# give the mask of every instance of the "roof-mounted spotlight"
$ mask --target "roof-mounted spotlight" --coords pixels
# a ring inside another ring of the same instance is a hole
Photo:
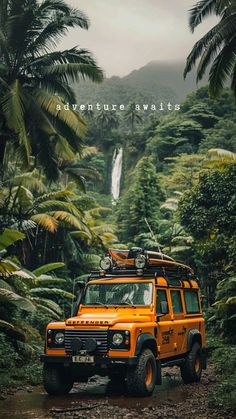
[[[101,269],[105,271],[109,270],[110,268],[111,270],[112,264],[112,259],[109,257],[108,256],[104,257],[102,260],[101,258],[100,265]]]
[[[147,262],[147,259],[145,255],[141,254],[139,254],[135,259],[135,267],[138,269],[142,269],[146,266]]]

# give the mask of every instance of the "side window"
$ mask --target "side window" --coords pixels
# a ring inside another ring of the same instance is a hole
[[[183,309],[182,304],[180,291],[173,291],[175,290],[171,291],[171,296],[173,311],[175,314],[182,313],[183,311]]]
[[[157,288],[157,292],[156,307],[156,313],[159,314],[161,313],[161,302],[163,301],[167,302],[167,298],[166,291],[164,290],[158,290]]]
[[[199,313],[200,311],[198,296],[198,292],[194,291],[189,291],[185,290],[184,293],[185,302],[186,308],[186,312],[189,313]]]

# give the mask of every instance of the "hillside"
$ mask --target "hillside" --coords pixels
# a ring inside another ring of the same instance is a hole
[[[126,104],[133,101],[154,103],[161,102],[177,102],[184,99],[190,91],[197,90],[193,72],[186,81],[183,78],[183,73],[184,63],[164,63],[153,61],[137,70],[133,71],[125,77],[119,77],[115,76],[108,78],[101,84],[96,85],[88,81],[79,83],[75,88],[80,103],[95,103],[99,102],[113,104],[111,103]]]

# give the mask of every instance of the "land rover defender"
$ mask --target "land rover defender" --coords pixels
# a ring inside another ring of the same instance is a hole
[[[44,363],[43,376],[44,387],[49,394],[60,395],[70,392],[74,382],[84,381],[95,374],[107,376],[112,380],[123,380],[128,393],[138,396],[151,396],[156,384],[161,384],[161,369],[168,366],[179,366],[184,383],[199,382],[203,368],[206,368],[205,343],[205,329],[201,306],[198,281],[191,268],[175,261],[169,257],[160,253],[147,251],[133,247],[130,251],[108,249],[108,256],[101,260],[101,271],[92,272],[87,282],[80,285],[80,290],[74,312],[74,316],[63,322],[54,322],[47,325],[45,351],[40,360]]]

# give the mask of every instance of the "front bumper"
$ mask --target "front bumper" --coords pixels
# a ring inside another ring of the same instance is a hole
[[[102,357],[95,357],[95,362],[92,364],[88,364],[91,365],[101,366],[105,365],[109,366],[110,365],[123,365],[132,366],[136,365],[138,361],[138,357],[137,356],[129,357],[109,357],[106,356]],[[46,364],[62,364],[65,366],[69,366],[77,364],[72,361],[72,356],[68,355],[50,355],[44,354],[40,356],[40,361]],[[81,363],[78,365],[82,365],[84,366],[89,365],[85,363]]]

